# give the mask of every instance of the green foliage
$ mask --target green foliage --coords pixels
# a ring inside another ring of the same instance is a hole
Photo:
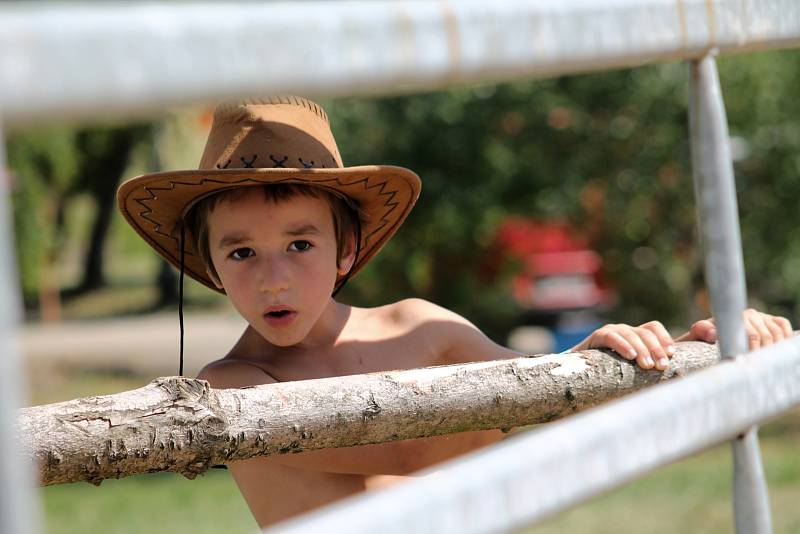
[[[26,131],[10,137],[8,144],[9,165],[14,174],[13,200],[16,246],[21,284],[26,301],[31,302],[42,284],[42,270],[58,261],[66,233],[76,229],[66,227],[66,213],[71,202],[79,195],[87,194],[97,203],[113,203],[113,194],[120,176],[120,172],[127,164],[130,149],[134,144],[149,141],[150,126],[146,125],[135,125],[78,127],[63,125]]]
[[[507,275],[488,280],[481,277],[480,265],[505,260],[487,257],[487,249],[498,223],[509,214],[524,214],[547,220],[568,220],[586,236],[603,256],[605,269],[621,297],[613,317],[633,323],[657,318],[668,323],[683,324],[705,313],[697,239],[687,126],[687,67],[683,64],[665,64],[630,70],[373,100],[340,100],[327,104],[345,165],[376,163],[400,165],[414,169],[423,179],[423,192],[418,205],[396,237],[347,290],[354,300],[373,304],[412,295],[428,298],[465,314],[497,337],[517,313],[506,290]],[[797,145],[800,141],[800,115],[796,95],[800,58],[796,51],[723,59],[720,71],[733,133],[751,147],[751,154],[737,165],[747,265],[754,300],[771,304],[791,301],[800,287],[800,240],[793,237],[791,216],[775,221],[774,212],[792,213],[799,194]],[[508,275],[511,266],[501,264],[500,272]]]
[[[70,127],[62,126],[27,132],[13,136],[9,140],[8,152],[9,164],[14,176],[13,191],[14,219],[16,239],[16,248],[23,293],[34,293],[38,287],[41,268],[46,252],[56,246],[61,237],[56,221],[57,202],[70,190],[78,165],[79,155],[75,149],[76,131]]]
[[[796,231],[797,224],[793,216],[800,204],[800,101],[797,97],[797,89],[800,83],[800,55],[795,50],[773,54],[763,54],[740,61],[729,60],[721,65],[721,76],[738,90],[725,92],[731,133],[744,139],[748,153],[737,165],[737,183],[746,267],[751,293],[764,302],[776,304],[787,310],[794,311],[796,297],[800,292],[800,235]]]

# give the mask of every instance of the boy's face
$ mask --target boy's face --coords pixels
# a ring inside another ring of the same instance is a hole
[[[328,304],[338,275],[347,273],[354,258],[345,256],[337,267],[337,245],[331,209],[326,200],[305,196],[297,196],[276,204],[266,199],[258,187],[234,200],[220,202],[208,216],[210,255],[219,277],[219,287],[223,288],[236,309],[263,338],[273,345],[290,346],[303,341],[317,322]]]

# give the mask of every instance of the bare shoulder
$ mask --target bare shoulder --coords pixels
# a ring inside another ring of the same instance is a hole
[[[469,321],[456,313],[443,307],[426,300],[418,298],[409,298],[374,309],[380,313],[382,320],[398,326],[411,328],[435,321],[448,321],[474,327]]]
[[[408,332],[415,331],[421,336],[425,337],[445,361],[455,363],[516,357],[518,354],[495,343],[470,321],[457,313],[448,309],[423,299],[410,298],[382,307],[385,320],[390,322],[394,327]]]
[[[237,388],[278,382],[268,372],[256,364],[245,360],[228,358],[223,358],[207,364],[199,373],[197,378],[208,381],[213,388],[223,389]]]

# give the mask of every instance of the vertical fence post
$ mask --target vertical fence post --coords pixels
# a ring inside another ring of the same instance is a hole
[[[15,274],[14,247],[10,201],[11,182],[6,170],[5,143],[2,124],[0,120],[0,244],[2,248],[0,252],[0,532],[5,533],[35,534],[41,531],[38,503],[34,487],[33,469],[23,457],[19,449],[19,441],[16,436],[17,409],[20,405],[24,383],[16,338],[20,301]]]
[[[742,315],[746,305],[746,289],[736,195],[726,116],[715,60],[712,54],[690,63],[689,97],[689,115],[692,162],[699,221],[705,256],[705,274],[716,324],[722,357],[732,357],[747,352],[748,346]],[[734,484],[733,499],[736,529],[739,534],[752,533],[765,534],[771,532],[771,521],[766,483],[760,457],[756,427],[752,427],[732,443],[734,459]]]

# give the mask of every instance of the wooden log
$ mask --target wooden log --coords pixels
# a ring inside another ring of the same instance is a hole
[[[644,370],[612,353],[593,350],[568,354],[542,356],[281,383],[238,389],[211,389],[206,381],[175,377],[158,378],[143,388],[111,395],[82,398],[54,404],[25,408],[19,411],[18,431],[23,450],[38,463],[41,485],[86,481],[96,484],[107,478],[118,478],[146,472],[171,471],[192,478],[214,465],[257,456],[374,443],[475,430],[523,426],[557,419],[633,391],[710,366],[719,360],[716,346],[698,342],[677,343],[677,352],[666,372]]]

